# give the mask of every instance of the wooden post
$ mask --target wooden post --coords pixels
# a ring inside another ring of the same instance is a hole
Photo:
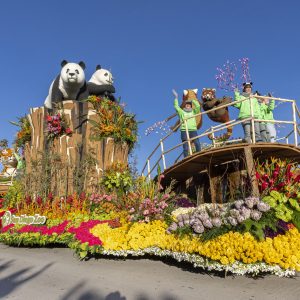
[[[292,104],[293,114],[293,120],[294,124],[293,122],[294,134],[294,142],[295,146],[298,146],[297,128],[296,112],[296,105],[294,100]]]
[[[208,171],[209,181],[211,198],[211,202],[214,203],[222,203],[222,195],[221,180],[222,178],[218,172],[217,173],[216,167],[209,166]]]
[[[165,171],[166,168],[166,165],[164,151],[163,141],[160,139],[161,152],[162,154],[161,155],[163,163],[163,167]]]
[[[189,132],[187,127],[187,123],[186,119],[184,120],[186,135],[188,144],[189,154],[191,155],[193,154],[192,151],[191,143],[189,135]]]
[[[255,167],[253,159],[252,151],[250,147],[245,147],[244,150],[246,165],[247,172],[250,179],[251,185],[252,195],[257,197],[260,195],[258,185],[256,177]]]

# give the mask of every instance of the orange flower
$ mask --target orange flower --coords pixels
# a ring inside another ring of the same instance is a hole
[[[288,223],[287,226],[290,231],[292,229],[295,228],[294,224],[290,223]]]
[[[131,130],[128,128],[126,128],[125,131],[127,135],[131,135]]]

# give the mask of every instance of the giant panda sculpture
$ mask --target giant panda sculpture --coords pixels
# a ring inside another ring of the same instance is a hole
[[[74,63],[64,60],[60,63],[62,68],[60,73],[52,83],[49,90],[49,93],[44,103],[45,107],[49,109],[53,109],[53,103],[58,103],[64,100],[82,100],[87,98],[88,94],[84,71],[85,67],[84,62]]]
[[[113,93],[115,93],[115,89],[113,85],[113,77],[110,71],[106,70],[107,69],[102,69],[100,65],[96,65],[96,70],[90,79],[87,83],[87,87],[89,94],[90,95],[94,95],[98,97],[104,97],[110,99],[111,101],[115,101],[115,97],[114,97]]]

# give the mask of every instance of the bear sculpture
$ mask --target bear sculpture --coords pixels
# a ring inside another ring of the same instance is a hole
[[[45,107],[49,109],[53,109],[53,103],[58,103],[64,100],[82,100],[87,98],[88,94],[84,71],[85,67],[84,62],[74,63],[70,63],[64,60],[60,63],[62,68],[60,73],[52,83],[49,90],[49,93],[44,103]]]
[[[207,88],[203,88],[201,97],[203,102],[202,104],[204,111],[208,111],[214,108],[216,108],[230,103],[232,100],[230,97],[216,98],[216,91],[215,89]],[[224,107],[226,108],[221,108],[207,113],[208,116],[212,121],[220,123],[225,123],[229,121],[230,121],[229,113],[228,111],[228,107]],[[227,125],[227,129],[227,133],[226,133],[220,137],[217,137],[217,139],[225,139],[225,140],[229,139],[232,134],[232,126]],[[212,139],[212,135],[207,136],[211,139]]]
[[[100,65],[96,65],[96,70],[95,72],[90,79],[87,84],[87,88],[89,93],[89,95],[94,95],[98,97],[102,97],[110,99],[111,101],[115,101],[115,97],[114,97],[113,93],[115,93],[115,89],[113,85],[113,77],[110,71],[106,70],[107,69],[102,69]]]

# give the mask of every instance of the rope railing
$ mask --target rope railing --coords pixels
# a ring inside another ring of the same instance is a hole
[[[230,103],[213,108],[207,111],[203,111],[188,118],[178,124],[172,131],[162,138],[160,140],[158,144],[147,158],[146,162],[142,170],[142,175],[147,167],[147,177],[151,179],[151,174],[162,161],[163,166],[163,170],[167,169],[165,156],[186,143],[188,144],[188,153],[192,155],[192,144],[193,140],[207,136],[212,136],[212,147],[216,147],[219,145],[224,145],[224,141],[220,142],[216,141],[215,133],[224,130],[229,126],[233,127],[246,121],[250,121],[252,130],[252,143],[256,144],[254,127],[255,122],[266,122],[266,120],[260,119],[256,119],[254,116],[253,105],[251,100],[250,103],[250,117],[243,119],[234,119],[222,124],[218,124],[207,129],[195,137],[190,138],[187,126],[187,120],[199,116],[203,117],[203,115],[210,113],[223,108],[226,108],[245,101],[249,101],[250,97],[244,99],[230,102]],[[294,142],[295,146],[298,146],[298,136],[300,133],[299,125],[296,120],[296,116],[300,119],[300,112],[296,104],[295,100],[293,100],[282,98],[277,98],[266,96],[255,96],[255,98],[259,98],[291,103],[292,107],[292,115],[293,119],[292,121],[276,120],[268,120],[267,123],[282,124],[289,124],[293,125],[293,130],[286,136],[275,140],[277,141],[285,139],[286,143],[289,143],[289,138],[294,132]],[[177,144],[169,149],[165,149],[164,142],[179,129],[184,122],[185,124],[185,129],[187,140]],[[160,147],[161,152],[158,159],[152,167],[150,165],[150,160]],[[236,139],[225,142],[230,143],[241,141],[241,139]],[[182,154],[181,154],[176,158],[175,162],[178,161]]]

